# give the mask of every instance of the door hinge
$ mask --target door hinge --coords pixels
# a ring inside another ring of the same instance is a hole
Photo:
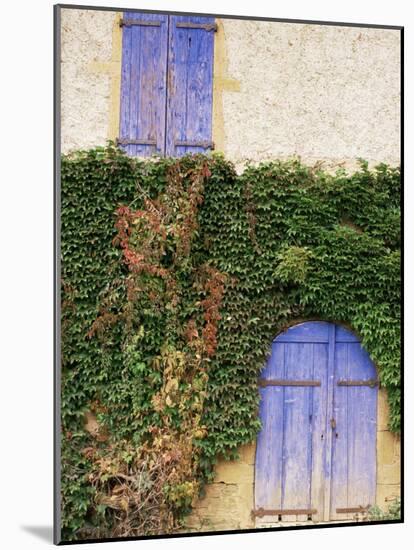
[[[115,140],[115,144],[116,146],[123,145],[123,146],[128,145],[151,145],[156,146],[157,144],[156,140],[150,139],[140,139],[120,138],[116,138]]]
[[[367,386],[371,388],[375,388],[378,384],[378,380],[374,379],[370,379],[368,380],[339,380],[337,383],[338,386]]]
[[[258,384],[260,387],[275,386],[300,386],[321,386],[321,382],[316,380],[292,380],[270,379],[259,379]]]
[[[341,508],[336,508],[336,513],[366,513],[370,507],[369,505],[365,506],[360,505],[360,506],[355,507]]]
[[[210,141],[182,141],[178,140],[173,143],[175,147],[179,146],[184,147],[202,147],[206,149],[214,149],[215,147],[214,142]]]
[[[187,22],[183,22],[179,23],[175,23],[177,28],[198,29],[202,29],[207,31],[210,32],[212,31],[217,32],[218,28],[217,24],[215,23],[206,24],[202,24]]]
[[[121,18],[119,21],[119,26],[121,27],[126,26],[124,27],[137,26],[141,26],[160,27],[161,25],[161,21],[149,21],[134,19],[125,19]]]
[[[317,509],[267,509],[260,508],[251,511],[252,517],[259,517],[279,515],[312,515],[317,514]]]

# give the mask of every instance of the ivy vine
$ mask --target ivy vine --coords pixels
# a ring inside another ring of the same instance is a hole
[[[261,163],[237,174],[233,165],[220,155],[191,155],[181,158],[133,159],[111,145],[62,157],[62,209],[61,220],[62,280],[62,517],[64,540],[175,532],[213,474],[218,457],[235,458],[240,445],[255,440],[259,429],[257,380],[275,335],[299,320],[315,318],[341,323],[357,332],[376,365],[381,385],[386,388],[390,406],[390,429],[398,433],[400,425],[400,171],[382,164],[371,171],[363,161],[358,172],[350,175],[340,169],[334,176],[317,167],[305,167],[298,161]]]

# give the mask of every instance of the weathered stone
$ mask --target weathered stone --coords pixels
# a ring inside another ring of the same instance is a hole
[[[222,461],[217,464],[216,469],[216,473],[215,482],[238,483],[253,482],[254,474],[254,466],[252,465],[245,464],[241,462],[230,461],[228,462]]]
[[[389,424],[389,406],[387,396],[385,389],[380,389],[378,392],[378,403],[377,426],[377,431],[389,430],[388,422]]]
[[[395,485],[389,484],[377,484],[377,500],[376,504],[384,511],[387,511],[389,507],[396,499],[400,497],[400,485],[396,484]]]
[[[379,470],[382,465],[389,465],[393,464],[398,461],[399,453],[399,444],[398,439],[395,435],[388,431],[381,431],[377,433],[377,466]]]
[[[106,429],[98,423],[96,416],[92,411],[86,411],[84,418],[84,424],[85,430],[89,433],[99,441],[105,441],[108,439],[108,435]]]
[[[213,483],[207,487],[206,496],[198,501],[192,514],[186,521],[186,526],[193,529],[202,530],[207,526],[211,524],[211,528],[216,530],[225,529],[243,529],[255,527],[251,516],[251,512],[253,505],[253,481],[246,483],[241,482],[237,484]]]
[[[241,446],[239,451],[240,453],[240,462],[242,462],[246,464],[249,464],[254,466],[255,462],[256,443],[255,442],[250,444]]]
[[[377,484],[399,484],[401,476],[400,475],[400,464],[399,459],[390,465],[385,464],[378,467],[377,478]]]

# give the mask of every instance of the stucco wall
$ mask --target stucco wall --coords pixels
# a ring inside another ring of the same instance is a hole
[[[87,148],[105,144],[107,139],[116,137],[118,133],[119,92],[121,59],[120,45],[121,31],[116,22],[120,14],[104,11],[61,9],[61,140],[62,152],[66,153],[74,149]],[[114,112],[113,105],[116,100],[118,105]]]
[[[217,71],[226,83],[231,80],[233,88],[216,91],[216,101],[221,103],[221,120],[216,118],[214,129],[220,148],[239,165],[248,159],[255,161],[274,157],[283,158],[299,155],[307,164],[323,160],[329,165],[342,163],[353,168],[356,157],[362,157],[373,163],[380,161],[399,164],[400,54],[399,32],[388,30],[234,20],[223,19],[216,37],[217,49],[225,68],[219,67]]]
[[[216,468],[216,476],[214,482],[207,487],[206,495],[198,501],[192,513],[187,519],[184,531],[199,531],[249,529],[266,525],[258,520],[254,521],[251,516],[251,511],[254,507],[254,470],[256,445],[253,443],[240,448],[240,461],[220,461]],[[384,512],[400,495],[400,441],[399,437],[391,433],[388,428],[389,411],[385,391],[381,388],[378,393],[377,426],[377,474],[376,503]],[[350,515],[350,521],[359,521],[364,518],[360,514]],[[280,525],[289,525],[289,523],[283,523],[283,517]]]
[[[300,156],[306,164],[324,160],[326,168],[341,165],[354,170],[357,157],[363,157],[373,164],[380,162],[399,164],[400,54],[399,31],[388,30],[222,19],[217,19],[219,29],[215,36],[213,112],[213,138],[217,150],[222,151],[241,170],[246,160],[258,161],[266,159]],[[118,136],[122,31],[117,23],[121,14],[103,11],[62,9],[62,149],[64,153],[76,148],[102,145]]]

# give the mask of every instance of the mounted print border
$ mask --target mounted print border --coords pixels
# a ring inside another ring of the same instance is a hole
[[[54,542],[64,544],[276,530],[400,523],[404,520],[403,467],[402,277],[403,73],[403,27],[64,5],[54,9],[55,47],[55,496]]]

